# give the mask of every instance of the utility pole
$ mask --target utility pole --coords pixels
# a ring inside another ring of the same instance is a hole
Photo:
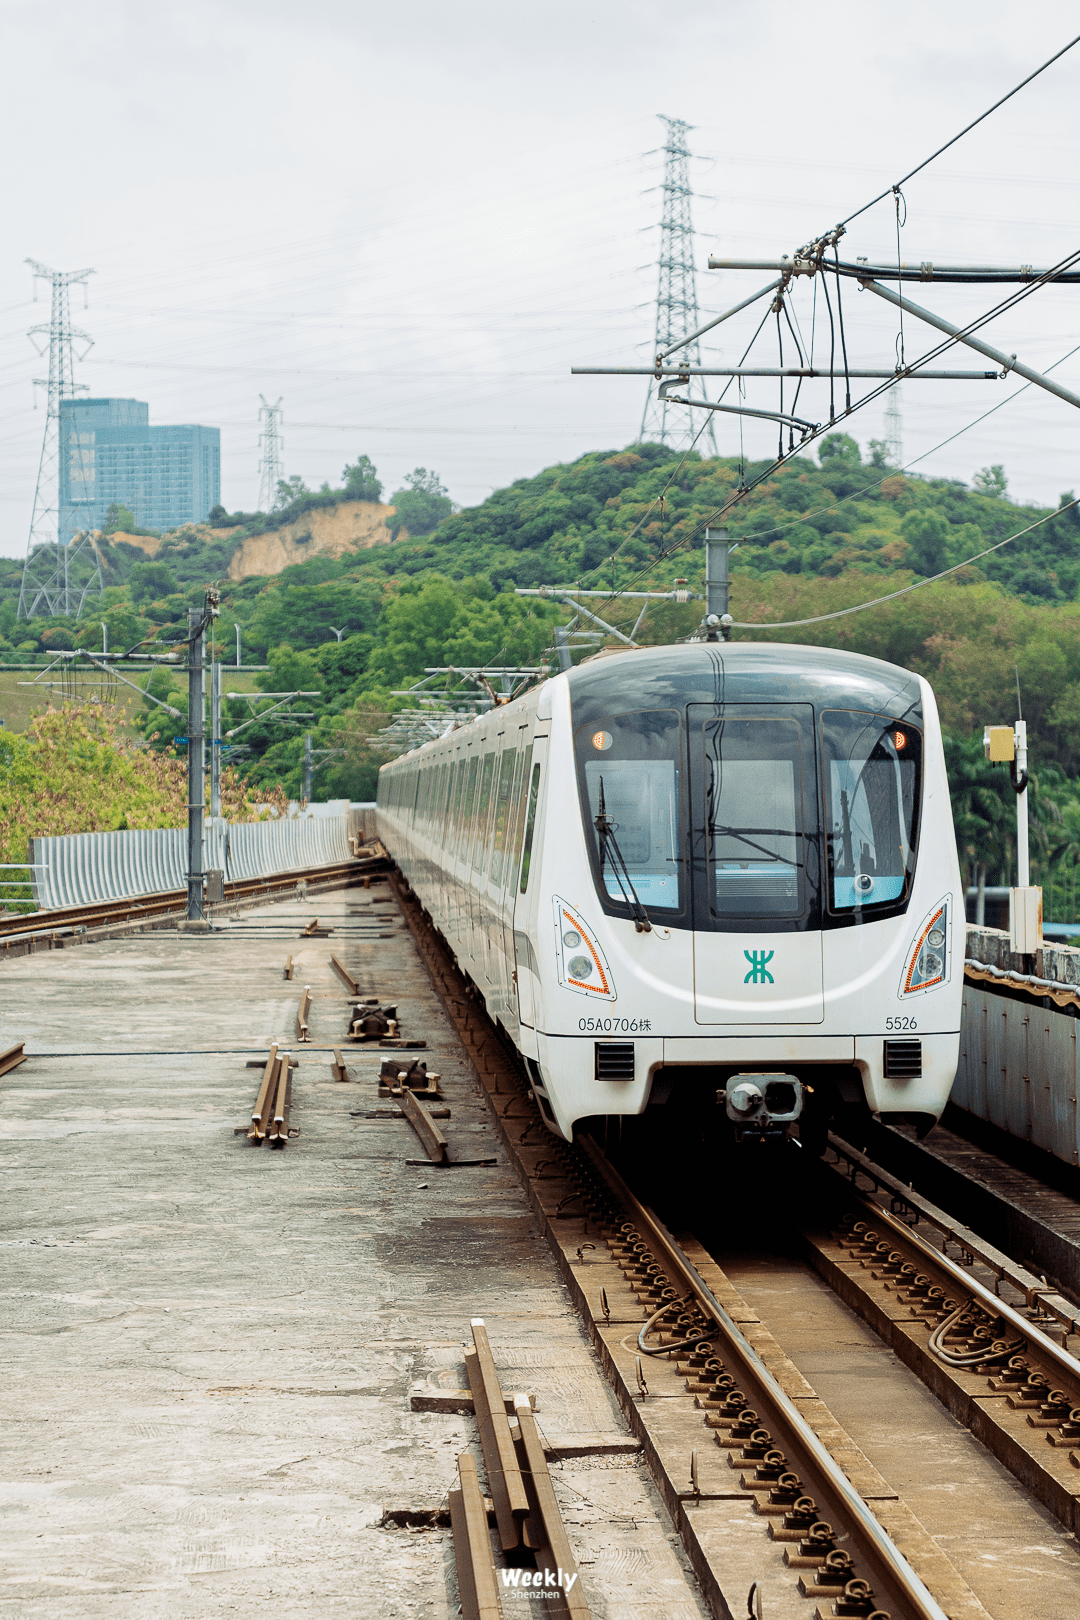
[[[211,757],[210,768],[211,790],[211,818],[219,818],[221,813],[221,662],[215,659],[211,666]]]
[[[731,636],[731,616],[729,610],[729,536],[726,526],[715,531],[707,527],[705,534],[706,566],[705,576],[706,596],[706,639],[729,641]]]
[[[273,510],[277,499],[278,485],[284,473],[282,457],[284,446],[280,433],[283,418],[282,407],[282,396],[272,405],[260,394],[261,405],[259,413],[261,458],[259,467],[260,477],[259,510],[269,513]]]
[[[303,793],[304,804],[311,803],[312,793],[313,760],[312,755],[312,734],[306,733],[304,740]]]
[[[216,590],[206,589],[204,609],[189,609],[188,622],[189,680],[188,703],[188,879],[187,917],[190,922],[203,918],[203,841],[205,806],[205,630],[219,612],[219,596]]]
[[[660,115],[668,130],[664,151],[663,207],[656,307],[655,351],[658,356],[694,332],[700,324],[693,256],[694,237],[691,216],[690,154],[686,139],[691,126],[681,120]],[[686,412],[672,410],[669,418],[669,402],[654,383],[649,386],[639,437],[642,441],[650,439],[677,449],[689,447],[694,431]],[[701,366],[700,347],[697,341],[684,345],[685,362]],[[718,454],[711,417],[703,435],[704,444],[713,456]]]
[[[93,269],[59,272],[28,258],[35,284],[40,277],[51,284],[51,316],[49,324],[32,326],[28,334],[41,356],[47,344],[49,359],[48,379],[34,379],[34,386],[47,389],[46,421],[17,613],[20,620],[38,613],[79,616],[87,596],[102,592],[100,560],[89,534],[63,533],[61,491],[73,492],[73,484],[84,497],[95,488],[95,451],[86,433],[80,433],[73,401],[87,386],[74,381],[74,344],[86,345],[79,358],[84,359],[94,339],[71,324],[69,287],[86,283]]]

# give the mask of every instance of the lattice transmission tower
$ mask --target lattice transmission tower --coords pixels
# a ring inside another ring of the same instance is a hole
[[[261,404],[259,413],[261,457],[259,467],[260,474],[259,511],[271,512],[274,508],[278,493],[278,483],[282,479],[284,471],[282,455],[285,446],[280,432],[283,418],[281,395],[275,404],[271,405],[260,395]]]
[[[75,400],[87,387],[74,381],[75,344],[85,345],[78,359],[83,360],[94,339],[71,324],[69,287],[87,281],[93,270],[55,271],[29,258],[35,285],[39,277],[51,283],[51,322],[32,327],[27,334],[43,357],[47,341],[49,360],[48,379],[34,378],[34,386],[48,391],[45,429],[17,615],[24,619],[40,612],[52,616],[80,615],[88,595],[102,592],[100,558],[89,532],[75,532],[69,509],[66,532],[61,493],[86,495],[95,482],[95,452],[90,433],[80,431],[77,409],[61,410],[64,402]],[[68,442],[61,442],[62,430]]]
[[[887,457],[890,464],[897,467],[903,466],[902,414],[900,394],[900,384],[895,384],[890,391],[885,416],[885,440]]]
[[[664,147],[665,167],[662,188],[663,201],[656,309],[655,353],[663,352],[700,325],[693,258],[692,193],[689,174],[690,153],[686,138],[692,126],[681,120],[659,114],[668,131]],[[657,396],[659,385],[652,381],[645,405],[640,432],[641,441],[650,439],[680,450],[689,446],[696,430],[691,414],[682,406],[676,406]],[[711,415],[697,445],[712,455],[718,454]],[[679,357],[691,365],[701,365],[700,346],[696,342],[681,349]]]

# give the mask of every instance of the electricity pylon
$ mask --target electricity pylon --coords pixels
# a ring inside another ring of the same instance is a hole
[[[93,270],[89,268],[71,272],[56,271],[28,258],[35,282],[39,277],[51,283],[51,323],[33,326],[28,334],[41,356],[45,353],[44,339],[48,340],[49,368],[48,379],[34,379],[34,386],[47,389],[47,415],[18,608],[18,618],[29,618],[40,611],[51,616],[80,615],[87,596],[102,591],[99,553],[88,533],[64,535],[60,516],[61,456],[68,456],[69,482],[78,479],[82,492],[94,482],[95,451],[79,431],[76,413],[68,412],[65,425],[71,443],[61,444],[61,403],[89,390],[74,380],[74,343],[86,344],[79,358],[84,359],[94,339],[71,324],[69,286],[87,281]]]
[[[283,475],[282,454],[284,447],[280,434],[282,419],[282,395],[273,406],[267,402],[264,396],[260,395],[261,405],[259,413],[261,458],[260,463],[260,488],[258,510],[269,513],[274,509],[278,491],[278,484]]]
[[[900,385],[896,384],[890,391],[885,416],[885,441],[887,458],[890,464],[900,468],[903,464],[902,418],[900,392]]]
[[[692,193],[689,175],[690,154],[686,139],[691,126],[682,120],[660,115],[668,130],[664,148],[665,164],[654,349],[657,354],[668,350],[700,325],[693,258]],[[684,407],[677,407],[659,394],[660,383],[651,382],[642,418],[640,440],[650,439],[677,449],[688,447],[696,432],[691,415]],[[718,454],[711,415],[698,442],[713,455]],[[683,347],[680,356],[687,364],[701,366],[700,347],[697,342]]]

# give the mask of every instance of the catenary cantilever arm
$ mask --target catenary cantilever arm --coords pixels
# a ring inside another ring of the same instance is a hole
[[[998,363],[1007,371],[1012,371],[1080,409],[1080,396],[1011,356],[989,345],[952,323],[871,279],[860,280],[860,285],[890,303],[952,337]]]

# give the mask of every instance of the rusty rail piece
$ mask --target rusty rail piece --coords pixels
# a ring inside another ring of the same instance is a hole
[[[501,1546],[504,1551],[512,1551],[523,1544],[522,1527],[529,1513],[529,1502],[506,1410],[506,1400],[500,1385],[484,1321],[478,1317],[470,1322],[474,1349],[464,1351],[469,1385],[473,1395],[478,1429]]]
[[[337,1082],[348,1082],[350,1078],[348,1070],[343,1060],[340,1048],[332,1048],[333,1060],[331,1064],[332,1079]]]
[[[187,891],[177,890],[92,902],[87,904],[12,915],[0,919],[0,939],[8,948],[20,940],[74,935],[82,931],[117,924],[150,922],[185,915]],[[383,882],[390,864],[381,846],[373,844],[361,859],[304,868],[264,877],[234,880],[225,884],[226,905],[232,902],[255,903],[293,893],[301,883],[330,886],[371,886],[372,881]]]
[[[1001,1279],[983,1257],[962,1247],[960,1265],[863,1192],[850,1188],[857,1206],[832,1233],[806,1232],[803,1239],[811,1264],[846,1304],[865,1320],[961,1424],[969,1429],[1066,1528],[1080,1535],[1080,1362],[1045,1332],[1076,1312],[1051,1289],[1023,1290],[1035,1320],[998,1296]],[[972,1274],[977,1263],[989,1270],[995,1287],[989,1287]]]
[[[246,1133],[248,1140],[257,1146],[267,1139],[272,1147],[283,1148],[288,1139],[299,1134],[298,1130],[290,1127],[291,1089],[291,1073],[296,1064],[288,1052],[279,1054],[279,1048],[275,1045],[270,1048],[252,1115],[251,1128],[239,1127],[235,1134]]]
[[[330,964],[332,969],[344,983],[350,996],[360,998],[360,984],[345,968],[336,955],[330,954]]]
[[[283,976],[284,980],[289,981],[293,980],[294,970],[294,963],[293,956],[290,954],[286,961],[283,971]]]
[[[458,1488],[449,1491],[449,1504],[460,1600],[463,1620],[503,1620],[498,1594],[497,1579],[485,1505],[478,1481],[475,1459],[466,1451],[458,1456]]]
[[[522,1392],[508,1398],[501,1388],[484,1320],[476,1317],[471,1323],[473,1346],[463,1352],[501,1549],[508,1554],[526,1548],[533,1552],[536,1570],[544,1573],[544,1594],[556,1603],[554,1612],[575,1620],[589,1620],[590,1609],[582,1591],[576,1563],[558,1505],[533,1411],[533,1397]],[[486,1537],[487,1515],[484,1522],[486,1548],[490,1557],[490,1539]]]
[[[9,1072],[27,1059],[24,1050],[24,1042],[19,1042],[0,1054],[0,1075]]]
[[[325,938],[334,932],[333,928],[319,926],[319,920],[317,916],[303,929],[299,938]]]
[[[312,999],[310,986],[305,986],[300,1000],[295,1022],[295,1031],[296,1039],[303,1044],[310,1041],[309,1028],[309,1018]]]
[[[519,1448],[524,1456],[526,1485],[531,1501],[535,1501],[534,1524],[537,1520],[543,1527],[543,1541],[536,1553],[537,1568],[556,1576],[568,1611],[573,1620],[589,1620],[590,1610],[580,1585],[576,1563],[563,1523],[529,1396],[517,1393],[514,1397],[514,1414],[519,1428]]]
[[[396,1093],[401,1111],[413,1127],[430,1161],[436,1164],[446,1164],[448,1160],[448,1143],[443,1133],[409,1087],[404,1086]]]
[[[379,1096],[399,1096],[403,1089],[408,1089],[415,1095],[430,1099],[445,1100],[440,1088],[441,1074],[435,1071],[429,1072],[426,1063],[416,1059],[408,1060],[391,1058],[383,1060],[380,1066]]]

